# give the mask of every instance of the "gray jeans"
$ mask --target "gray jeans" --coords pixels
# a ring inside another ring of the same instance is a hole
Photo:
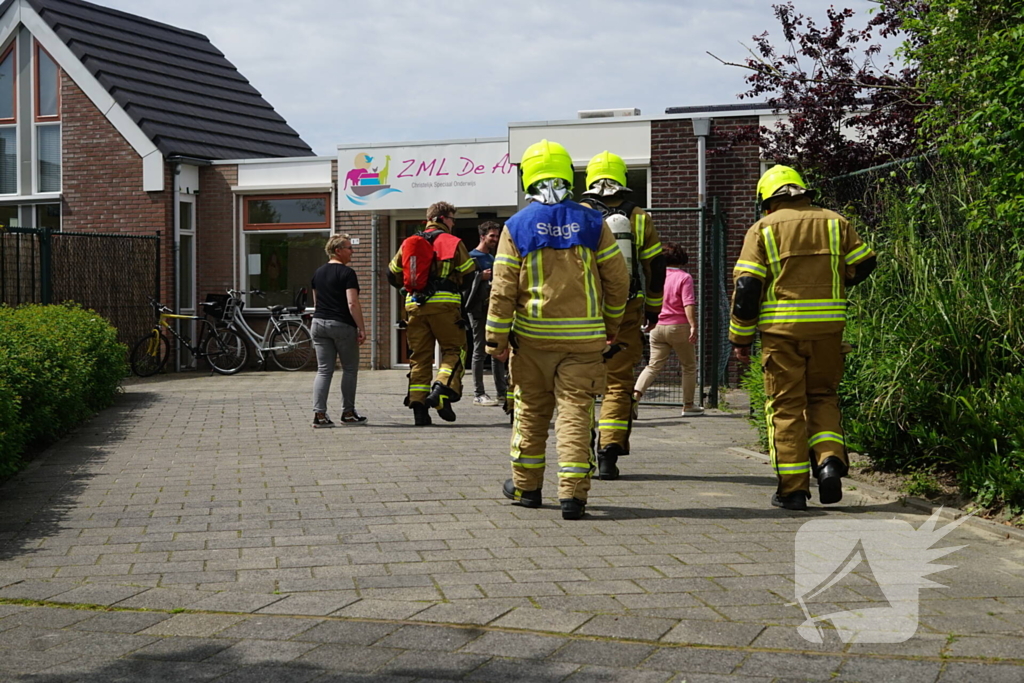
[[[484,365],[486,357],[485,342],[486,335],[485,327],[487,308],[485,305],[482,310],[470,311],[468,313],[473,334],[472,368],[474,383],[475,397],[483,396],[486,392],[484,386]],[[506,397],[506,364],[499,361],[492,357],[491,359],[493,376],[497,393],[495,398],[500,401],[504,401]]]
[[[341,388],[343,412],[355,409],[355,400],[359,362],[359,349],[356,328],[340,321],[317,319],[313,319],[311,329],[318,367],[313,390],[313,412],[320,413],[327,413],[327,401],[335,368],[336,359],[340,357],[342,372]]]

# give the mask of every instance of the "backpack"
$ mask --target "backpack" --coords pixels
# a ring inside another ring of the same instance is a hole
[[[583,201],[600,211],[610,227],[623,254],[630,274],[630,298],[634,297],[645,288],[643,271],[640,265],[639,252],[641,245],[637,244],[634,239],[631,216],[633,211],[638,205],[627,199],[617,206],[610,207],[594,197],[586,196]],[[625,220],[614,220],[616,216],[624,217]]]
[[[439,229],[431,229],[415,233],[403,241],[401,248],[401,257],[403,272],[403,288],[422,302],[436,291],[441,279],[436,276],[435,260],[448,260],[454,257],[461,240],[457,237]]]

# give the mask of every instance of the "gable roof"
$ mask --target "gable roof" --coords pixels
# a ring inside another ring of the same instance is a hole
[[[165,156],[177,155],[205,159],[226,159],[313,156],[312,150],[248,81],[204,35],[80,0],[27,0],[29,4]]]

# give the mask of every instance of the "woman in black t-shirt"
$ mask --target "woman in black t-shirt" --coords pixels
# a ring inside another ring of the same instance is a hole
[[[330,261],[316,270],[311,281],[315,309],[312,324],[312,336],[317,358],[318,368],[313,391],[314,428],[334,427],[335,423],[327,415],[326,406],[335,367],[336,359],[340,357],[342,372],[341,389],[343,406],[340,421],[342,425],[361,425],[368,421],[355,410],[355,399],[359,361],[359,347],[365,340],[363,317],[358,297],[359,287],[355,272],[347,266],[352,257],[351,238],[346,234],[334,234],[324,247]]]

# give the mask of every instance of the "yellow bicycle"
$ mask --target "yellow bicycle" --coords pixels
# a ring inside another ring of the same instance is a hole
[[[168,333],[198,360],[205,358],[214,372],[227,375],[241,371],[246,359],[245,341],[236,333],[228,328],[218,328],[201,316],[175,314],[172,310],[151,298],[150,302],[159,318],[150,333],[136,342],[130,355],[130,365],[133,373],[141,377],[148,377],[160,371],[166,363],[170,353],[171,343],[168,338]],[[171,326],[171,320],[197,321],[201,329],[195,345]],[[207,313],[219,317],[213,310]],[[203,303],[204,306],[215,306],[210,303]]]

